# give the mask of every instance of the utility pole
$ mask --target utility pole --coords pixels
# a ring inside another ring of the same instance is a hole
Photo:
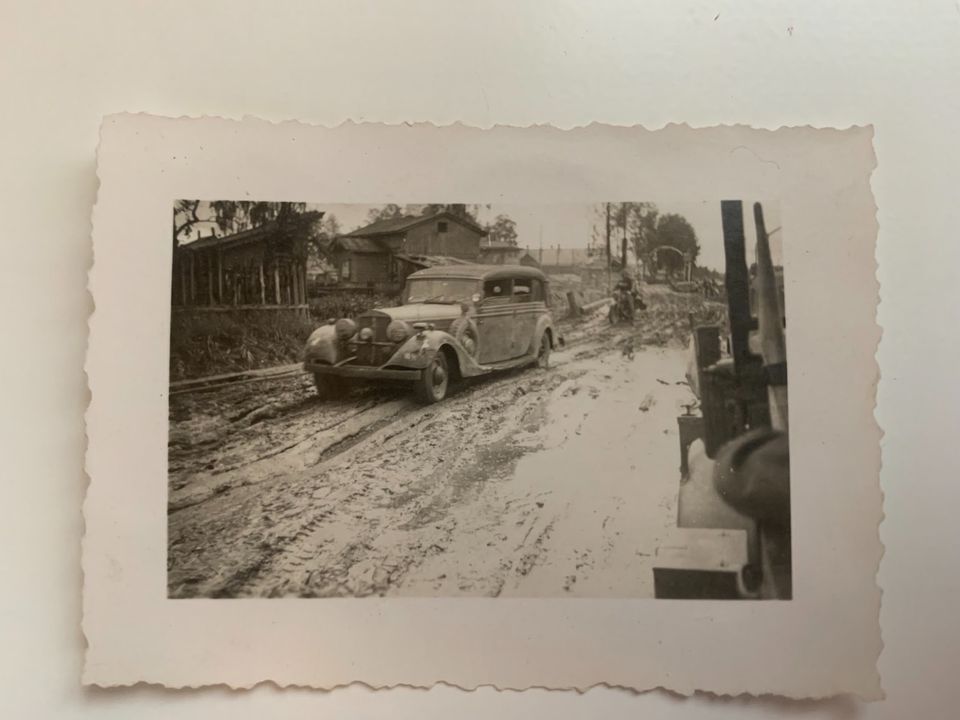
[[[621,256],[622,270],[627,270],[627,246],[628,242],[627,235],[627,215],[628,217],[627,207],[623,206],[621,207],[623,235],[621,249]]]
[[[539,238],[538,261],[542,267],[543,259],[543,246],[542,223],[539,226]]]
[[[610,203],[605,203],[606,224],[605,243],[605,247],[607,267],[607,276],[608,292],[612,292],[611,277],[611,260],[610,227]]]

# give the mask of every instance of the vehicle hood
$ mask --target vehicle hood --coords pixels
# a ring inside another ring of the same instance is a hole
[[[380,308],[367,314],[381,313],[387,315],[394,320],[402,320],[410,323],[452,320],[462,315],[462,310],[459,304],[413,304],[389,308]]]

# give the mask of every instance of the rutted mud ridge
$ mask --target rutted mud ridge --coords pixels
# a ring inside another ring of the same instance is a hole
[[[554,355],[552,369],[519,371],[468,383],[437,406],[420,407],[402,390],[367,390],[340,401],[317,401],[306,378],[290,378],[174,398],[171,404],[168,584],[170,596],[345,596],[392,595],[651,596],[650,563],[674,515],[678,457],[675,415],[691,395],[683,380],[686,357],[679,343],[650,344],[670,341],[672,328],[656,328],[653,317],[636,330],[611,330],[598,318],[566,334],[571,345]],[[621,352],[622,342],[632,334],[639,349],[632,361]]]

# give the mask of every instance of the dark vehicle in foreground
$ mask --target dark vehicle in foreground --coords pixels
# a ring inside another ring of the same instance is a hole
[[[354,319],[342,318],[316,329],[307,340],[304,368],[313,374],[319,396],[330,397],[339,394],[353,381],[405,381],[411,383],[419,400],[427,404],[444,399],[452,381],[531,364],[548,367],[550,353],[558,341],[550,309],[549,278],[540,270],[523,266],[466,264],[431,267],[408,276],[399,307],[368,310]]]

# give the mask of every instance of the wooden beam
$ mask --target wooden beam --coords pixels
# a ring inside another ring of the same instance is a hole
[[[223,291],[223,277],[222,254],[221,250],[218,246],[217,253],[218,281],[218,301],[220,304],[224,304]]]
[[[259,279],[260,301],[262,305],[266,305],[265,294],[265,277],[263,263],[262,258],[259,264]]]
[[[212,306],[215,304],[214,298],[213,277],[213,264],[209,254],[206,255],[207,274],[208,304]]]
[[[279,264],[274,260],[274,278],[275,304],[280,305],[281,303],[280,275]]]

